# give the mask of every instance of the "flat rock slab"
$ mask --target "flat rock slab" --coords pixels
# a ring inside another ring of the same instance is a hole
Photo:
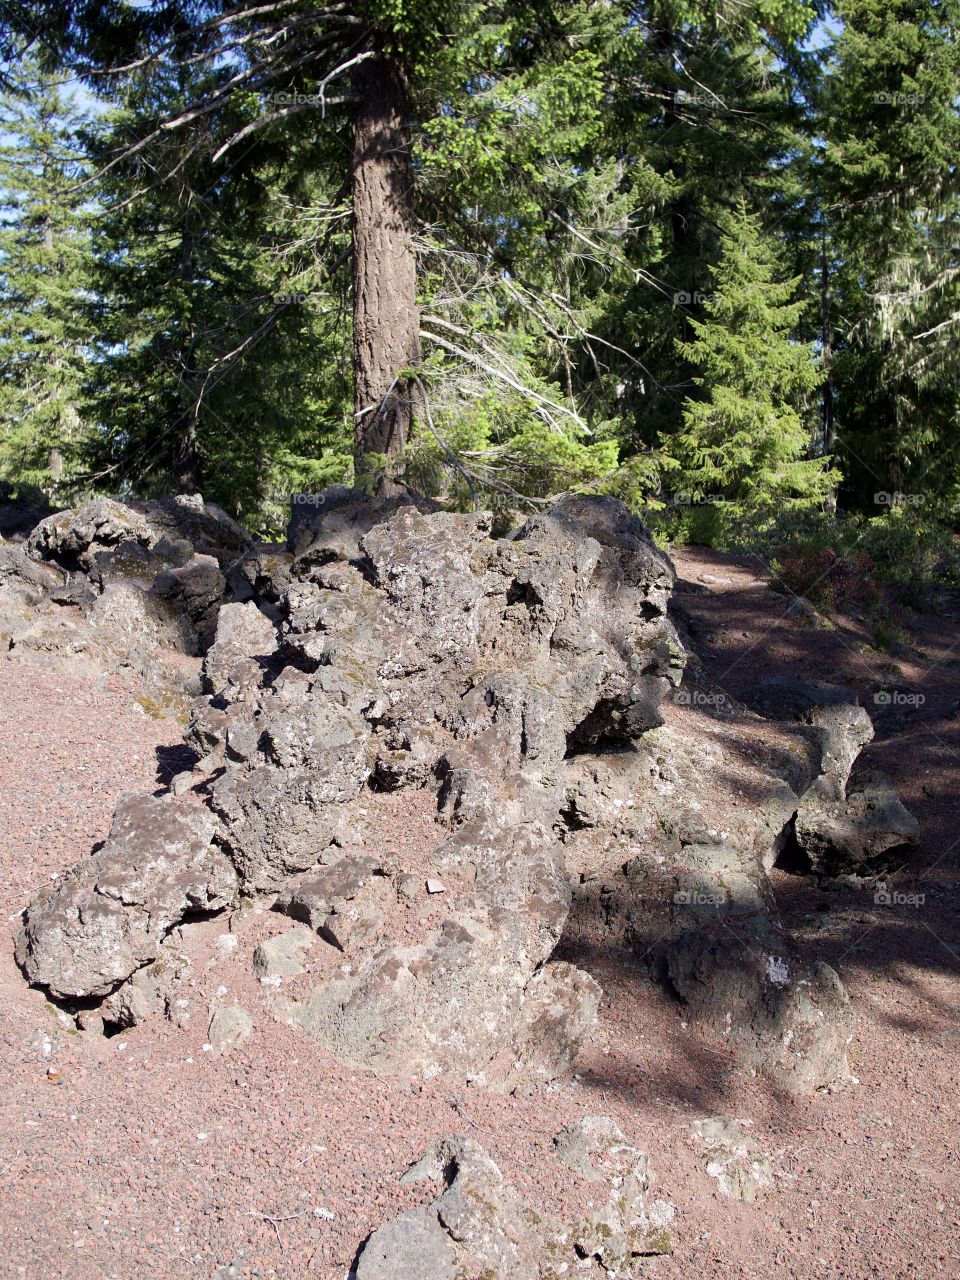
[[[226,1006],[214,1011],[209,1024],[208,1039],[215,1053],[222,1055],[228,1053],[237,1047],[250,1036],[254,1028],[253,1020],[248,1012],[240,1006]]]
[[[356,1272],[357,1280],[455,1280],[458,1275],[457,1259],[448,1234],[428,1210],[416,1209],[404,1214],[376,1230],[365,1244]]]
[[[380,868],[379,859],[368,855],[345,855],[337,861],[318,869],[281,896],[277,903],[277,909],[291,915],[298,911],[309,912],[321,917],[329,913],[335,903],[352,899],[371,881],[373,876]]]

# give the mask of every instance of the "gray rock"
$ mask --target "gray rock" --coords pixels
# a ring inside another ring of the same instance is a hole
[[[277,900],[276,909],[309,925],[312,930],[319,931],[327,917],[339,907],[352,901],[373,883],[375,874],[381,869],[379,859],[369,855],[346,854],[327,865],[322,866],[281,895]]]
[[[587,973],[564,961],[551,961],[538,970],[526,985],[513,1038],[514,1065],[507,1077],[508,1084],[522,1084],[528,1088],[535,1082],[548,1082],[567,1075],[573,1068],[581,1048],[596,1023],[602,991],[598,983]]]
[[[253,971],[258,978],[292,977],[303,972],[303,959],[313,944],[314,938],[310,930],[299,927],[295,927],[262,942],[255,948],[253,956]]]
[[[720,832],[699,796],[730,773],[723,747],[660,722],[663,697],[679,686],[686,654],[666,613],[675,573],[640,523],[615,499],[571,496],[529,519],[509,538],[496,538],[489,513],[458,515],[397,497],[373,502],[338,487],[296,507],[287,554],[271,567],[270,549],[241,546],[231,581],[250,598],[221,607],[187,738],[200,754],[207,818],[217,824],[217,857],[228,859],[245,893],[276,895],[279,907],[349,953],[350,966],[324,967],[275,1010],[345,1060],[405,1072],[480,1071],[498,1087],[526,1088],[567,1073],[596,1018],[600,990],[589,975],[552,958],[563,937],[572,896],[564,854],[585,827],[618,870],[602,908],[605,926],[660,958],[694,1025],[723,1036],[754,1065],[770,1060],[777,1078],[813,1088],[841,1066],[850,1013],[831,971],[803,966],[777,917],[765,870],[798,806],[798,793],[820,778],[840,796],[864,733],[863,712],[840,693],[779,689],[781,712],[796,718],[797,760],[775,762]],[[432,854],[417,890],[430,930],[413,946],[391,905],[409,887],[377,872],[358,842],[360,796],[368,781],[376,788],[431,787],[450,835]],[[162,583],[189,613],[186,582],[216,570],[173,514],[161,535],[151,524],[143,553],[176,559]],[[105,994],[154,957],[136,946],[133,966],[94,985]],[[215,594],[197,590],[198,616],[206,619]],[[115,545],[139,545],[101,522]],[[427,895],[426,878],[448,886],[445,894]],[[717,944],[745,937],[742,954]],[[723,733],[735,733],[738,713],[730,712]],[[202,503],[177,516],[203,518]]]
[[[606,1116],[586,1116],[568,1125],[555,1136],[554,1143],[558,1159],[567,1167],[591,1181],[603,1181],[610,1172],[611,1155],[627,1145],[625,1136],[612,1119]]]
[[[875,778],[850,787],[844,799],[823,799],[817,788],[811,788],[801,801],[795,822],[796,841],[814,874],[823,877],[850,875],[872,875],[901,866],[919,845],[920,831],[918,822],[902,804],[892,786],[884,780]]]
[[[152,659],[159,647],[190,654],[197,652],[196,634],[189,619],[159,597],[154,596],[131,581],[111,580],[104,585],[102,592],[92,601],[85,613],[99,646],[125,658],[132,666],[140,667]]]
[[[456,1280],[458,1275],[457,1260],[449,1235],[439,1224],[435,1215],[424,1209],[413,1209],[376,1230],[364,1245],[356,1270],[356,1280]]]
[[[226,592],[226,581],[214,556],[194,554],[186,565],[159,573],[152,586],[152,594],[165,601],[189,621],[195,633],[195,653],[205,653],[213,642],[216,633],[219,611]]]
[[[137,566],[150,563],[136,552],[150,550],[158,539],[142,515],[120,503],[104,498],[98,498],[77,509],[61,511],[42,520],[30,533],[25,544],[28,554],[39,560],[53,561],[68,570],[78,570],[98,576],[96,556],[103,550],[113,553],[119,548],[126,548]]]
[[[376,887],[382,891],[378,894],[364,894],[360,900],[339,905],[325,918],[318,931],[321,937],[342,951],[351,952],[369,948],[379,939],[384,918],[384,911],[388,898],[395,896],[382,879]]]
[[[281,545],[257,544],[232,564],[226,577],[235,602],[253,600],[262,608],[264,604],[280,606],[291,583],[292,554]]]
[[[208,1032],[208,1039],[215,1053],[222,1055],[229,1053],[249,1037],[254,1028],[253,1020],[248,1012],[240,1006],[229,1006],[216,1009],[211,1016]]]
[[[211,846],[214,823],[207,810],[172,797],[126,797],[119,803],[106,843],[100,852],[76,865],[60,882],[43,889],[30,902],[16,940],[16,959],[30,981],[61,997],[103,996],[159,955],[166,933],[187,916],[198,911],[216,911],[230,904],[237,890],[236,872],[221,852]]]
[[[540,1274],[540,1262],[546,1238],[536,1232],[536,1215],[530,1214],[491,1158],[473,1141],[460,1135],[442,1140],[417,1163],[400,1181],[409,1182],[424,1178],[443,1179],[446,1187],[432,1204],[403,1215],[374,1234],[361,1253],[357,1274],[359,1280],[406,1275],[422,1280],[434,1271],[417,1271],[415,1259],[422,1256],[426,1265],[438,1267],[437,1276],[483,1275],[491,1280],[530,1280]],[[371,1266],[379,1269],[364,1270],[369,1251]]]
[[[202,672],[205,691],[212,695],[222,695],[229,691],[235,695],[247,689],[259,687],[262,679],[262,661],[275,654],[278,643],[275,625],[252,602],[224,605],[219,611],[214,641],[205,658]]]
[[[448,1186],[432,1206],[440,1224],[454,1241],[468,1274],[487,1275],[502,1280],[527,1280],[537,1269],[541,1247],[533,1218],[493,1160],[474,1142],[466,1138],[451,1148],[447,1172]]]
[[[179,984],[189,973],[189,961],[172,938],[167,938],[161,946],[157,959],[139,969],[125,982],[106,998],[99,1010],[102,1021],[116,1028],[132,1027],[140,1024],[176,1003]]]
[[[846,1052],[854,1031],[851,1004],[835,972],[823,962],[806,963],[781,923],[765,913],[737,916],[722,913],[714,923],[690,928],[667,947],[668,978],[685,1006],[687,1020],[711,1039],[724,1041],[749,1064],[794,1093],[807,1093],[848,1075]]]
[[[126,506],[108,499],[96,499],[80,508],[59,512],[41,521],[26,540],[26,553],[36,560],[58,566],[67,574],[68,583],[50,590],[47,598],[58,603],[78,603],[88,615],[97,645],[136,666],[149,666],[150,646],[170,647],[189,654],[204,652],[213,638],[218,610],[227,591],[221,562],[235,559],[237,552],[250,545],[247,535],[223,511],[195,496],[180,497]],[[115,599],[101,604],[95,600],[100,593],[113,593]]]
[[[817,781],[825,795],[827,791],[838,797],[842,796],[854,762],[862,749],[873,737],[873,724],[866,710],[860,706],[854,692],[836,685],[790,677],[771,677],[739,694],[741,699],[761,714],[778,719],[792,720],[809,727],[811,741],[816,750],[809,756],[805,772],[796,780],[795,790],[802,792]]]
[[[623,1134],[608,1116],[588,1116],[569,1125],[555,1137],[557,1156],[565,1165],[592,1181],[608,1185],[607,1199],[574,1224],[572,1234],[578,1256],[597,1259],[606,1274],[617,1275],[637,1257],[672,1252],[672,1238],[669,1227],[674,1215],[674,1208],[662,1201],[649,1201],[651,1174],[648,1156],[627,1142]]]
[[[718,1116],[695,1121],[691,1127],[699,1143],[707,1174],[716,1179],[723,1195],[740,1201],[751,1202],[774,1184],[774,1171],[772,1163],[756,1142],[746,1134],[741,1123],[730,1117]]]
[[[587,1271],[584,1259],[594,1260],[608,1276],[629,1275],[634,1258],[671,1251],[667,1226],[674,1215],[670,1205],[648,1201],[649,1180],[647,1156],[626,1144],[618,1145],[615,1163],[607,1172],[609,1196],[605,1204],[573,1223],[562,1223],[525,1204],[487,1153],[472,1140],[458,1134],[437,1144],[401,1178],[402,1183],[442,1180],[443,1188],[433,1203],[403,1215],[375,1233],[361,1251],[357,1273],[358,1280],[377,1280],[381,1277],[434,1275],[433,1271],[416,1271],[417,1265],[451,1267],[440,1275],[482,1276],[487,1280],[533,1280],[563,1275],[595,1274],[592,1264]]]

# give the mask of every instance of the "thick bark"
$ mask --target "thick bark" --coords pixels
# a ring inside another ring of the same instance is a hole
[[[822,417],[822,434],[824,454],[832,458],[836,449],[836,432],[834,412],[834,392],[832,371],[834,338],[831,310],[830,276],[825,242],[821,249],[821,330],[822,356],[825,375],[823,386]],[[835,513],[837,505],[837,490],[833,487],[827,495],[825,506],[828,512]]]
[[[178,489],[180,493],[191,494],[199,492],[199,462],[196,437],[196,419],[186,412],[176,423],[177,454],[176,465]]]
[[[176,449],[175,465],[178,491],[184,494],[194,494],[200,492],[200,466],[197,442],[197,415],[196,400],[197,372],[195,342],[191,334],[184,358],[181,397],[182,410],[174,424],[172,433]],[[182,274],[187,279],[185,266]]]
[[[351,177],[353,220],[353,323],[355,432],[354,449],[358,474],[368,453],[380,453],[392,459],[403,449],[410,435],[414,404],[413,387],[397,375],[420,362],[419,317],[416,295],[416,263],[414,247],[413,181],[402,72],[396,60],[385,54],[360,64],[353,81],[359,100],[354,114]]]

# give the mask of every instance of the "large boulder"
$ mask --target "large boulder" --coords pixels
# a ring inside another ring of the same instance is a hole
[[[454,515],[402,497],[371,501],[339,486],[294,510],[287,555],[271,566],[256,548],[243,549],[229,576],[248,585],[249,599],[220,606],[187,739],[201,757],[196,768],[219,867],[227,866],[244,895],[259,896],[316,932],[318,962],[281,996],[265,991],[274,1012],[346,1060],[403,1073],[466,1072],[504,1088],[530,1087],[568,1072],[596,1020],[600,991],[592,976],[555,956],[567,929],[573,869],[577,911],[599,887],[607,938],[636,945],[687,1008],[689,1023],[796,1090],[815,1088],[843,1072],[850,1009],[832,970],[803,961],[779,919],[767,875],[801,802],[814,786],[840,800],[870,723],[842,691],[782,685],[761,689],[756,704],[779,717],[776,750],[758,715],[733,709],[707,732],[693,732],[692,706],[676,697],[687,658],[667,613],[674,570],[638,520],[613,499],[571,495],[527,520],[511,537],[495,537],[490,514]],[[376,792],[428,788],[436,797],[437,840],[421,861],[437,893],[414,910],[406,877],[386,857],[365,817]],[[148,960],[151,946],[127,923],[136,944],[99,980],[88,956],[99,954],[78,925],[61,931],[62,944],[31,976],[52,989],[106,991]],[[193,549],[163,580],[163,599],[178,599],[208,625],[220,563]],[[729,733],[743,734],[736,760],[729,752]],[[53,912],[72,911],[77,885]]]
[[[891,785],[885,779],[874,777],[849,786],[841,797],[821,794],[817,788],[811,788],[801,801],[795,820],[795,843],[811,872],[825,878],[847,875],[870,876],[901,866],[918,846],[920,837],[919,824],[902,803]]]
[[[146,619],[169,618],[161,643],[187,654],[204,653],[213,639],[219,607],[229,594],[224,572],[252,546],[249,536],[219,508],[196,495],[182,496],[127,505],[103,497],[44,518],[29,534],[25,543],[26,555],[36,562],[58,567],[67,576],[67,584],[48,594],[55,603],[79,603],[89,615],[99,595],[112,590],[122,596],[126,614],[140,613]],[[94,619],[98,646],[130,660],[130,643],[122,624],[114,630],[110,610],[107,616]],[[156,637],[144,635],[143,644],[156,643]]]
[[[149,526],[156,540],[155,545],[172,547],[178,544],[189,549],[188,555],[196,554],[215,558],[221,571],[226,573],[239,554],[246,552],[253,544],[249,533],[216,504],[205,500],[200,494],[180,494],[158,500],[138,502],[133,505]]]
[[[659,721],[659,701],[678,678],[683,657],[665,613],[673,571],[637,521],[609,500],[571,499],[529,522],[509,541],[492,538],[488,515],[426,514],[410,503],[390,502],[377,523],[363,505],[359,531],[349,521],[355,498],[341,493],[313,515],[310,549],[298,544],[309,578],[289,589],[281,653],[311,678],[300,690],[310,706],[337,706],[339,716],[358,716],[358,735],[321,769],[333,792],[303,827],[297,816],[312,799],[304,789],[321,764],[292,755],[281,762],[284,781],[298,780],[292,807],[277,790],[258,809],[266,821],[284,815],[271,841],[259,838],[260,820],[221,808],[229,846],[246,880],[266,887],[312,858],[321,868],[281,897],[280,905],[340,946],[357,927],[376,940],[383,911],[334,908],[337,850],[345,837],[335,810],[363,785],[362,741],[375,778],[389,777],[391,786],[439,781],[441,810],[455,830],[433,859],[439,876],[471,885],[423,941],[411,945],[389,933],[345,975],[326,979],[280,1012],[343,1057],[394,1070],[471,1070],[504,1082],[551,1078],[567,1070],[595,1018],[600,993],[593,980],[570,965],[550,962],[565,923],[570,895],[560,846],[553,831],[565,755],[628,746]],[[268,783],[261,769],[247,765],[220,778],[214,794],[230,792],[238,805]],[[302,711],[265,691],[258,701],[256,724],[295,724]],[[236,831],[254,833],[258,847],[253,863],[237,841]],[[266,849],[275,861],[274,874],[263,865]],[[260,729],[260,754],[269,749]]]
[[[156,535],[142,515],[121,503],[105,498],[97,498],[77,509],[68,509],[45,518],[31,531],[26,540],[27,552],[36,559],[55,562],[68,571],[82,573],[100,582],[104,563],[132,571],[149,570],[150,560],[148,553],[157,541]]]
[[[570,498],[530,520],[510,540],[493,538],[489,516],[430,512],[402,499],[371,503],[339,489],[291,529],[294,563],[276,626],[250,600],[222,606],[202,674],[206,697],[197,704],[187,737],[199,753],[219,846],[247,894],[264,894],[355,959],[345,974],[325,968],[277,1012],[344,1057],[397,1070],[472,1070],[513,1087],[566,1072],[596,1019],[600,991],[590,975],[551,959],[563,933],[570,895],[555,819],[563,800],[563,759],[629,748],[660,720],[659,701],[679,679],[683,655],[666,615],[673,570],[637,520],[611,499]],[[411,943],[396,918],[397,886],[355,846],[359,798],[370,777],[397,786],[433,786],[450,833],[433,857],[435,875],[459,888],[435,908],[424,937]],[[196,557],[165,577],[166,597],[177,590]],[[48,964],[36,977],[52,987],[58,981]]]
[[[16,939],[15,957],[29,980],[61,998],[104,997],[143,966],[157,960],[166,934],[188,916],[220,910],[233,901],[238,883],[235,870],[222,853],[211,845],[215,822],[204,808],[168,797],[132,796],[120,801],[106,843],[98,853],[74,866],[60,881],[41,891],[29,904]]]

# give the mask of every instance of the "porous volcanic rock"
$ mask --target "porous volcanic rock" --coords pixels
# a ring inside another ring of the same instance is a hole
[[[413,1280],[451,1280],[458,1276],[481,1276],[496,1280],[558,1280],[562,1277],[633,1276],[637,1259],[671,1252],[672,1205],[651,1200],[648,1156],[628,1144],[612,1124],[614,1138],[591,1148],[603,1161],[603,1169],[594,1168],[595,1181],[607,1183],[607,1199],[574,1223],[554,1220],[525,1203],[481,1145],[461,1134],[446,1138],[425,1154],[400,1180],[405,1183],[439,1182],[442,1189],[432,1203],[410,1210],[379,1228],[364,1244],[357,1263],[356,1280],[390,1280],[408,1276]]]
[[[31,901],[16,939],[16,958],[29,980],[63,999],[106,996],[143,966],[156,961],[166,934],[190,914],[220,910],[234,899],[238,881],[233,867],[211,843],[215,822],[205,809],[170,797],[130,796],[119,802],[104,848],[68,871],[60,882],[45,888]]]
[[[505,539],[492,537],[490,515],[455,516],[396,498],[373,503],[350,491],[336,490],[291,527],[292,579],[282,602],[280,630],[250,601],[222,606],[202,677],[207,696],[197,705],[187,738],[203,758],[197,770],[211,778],[206,801],[217,858],[230,862],[244,894],[269,895],[335,946],[360,953],[346,974],[326,972],[279,1012],[344,1057],[396,1069],[471,1069],[505,1082],[551,1078],[567,1069],[596,1016],[600,990],[590,976],[552,958],[566,919],[570,892],[555,826],[565,756],[628,748],[659,722],[659,701],[678,680],[684,656],[666,614],[673,570],[637,520],[612,499],[567,498]],[[470,889],[436,897],[445,907],[425,937],[412,943],[379,930],[398,886],[380,874],[376,905],[335,887],[359,852],[354,846],[359,800],[370,778],[435,789],[448,836],[436,855],[433,876]],[[83,936],[44,946],[52,925],[47,903],[33,903],[27,912],[31,977],[52,989],[104,993],[151,957],[138,945],[97,979],[86,956],[98,950]],[[105,538],[111,546],[151,535],[112,506],[87,513],[71,535],[58,527],[36,540],[81,556]],[[76,941],[80,956],[58,954]]]
[[[794,1090],[810,1090],[843,1074],[852,1015],[834,972],[802,958],[779,919],[767,875],[802,804],[812,795],[844,804],[852,764],[871,731],[869,719],[844,690],[772,681],[754,691],[755,710],[789,721],[794,728],[751,777],[749,801],[716,813],[713,798],[730,768],[724,737],[739,714],[725,705],[713,740],[687,732],[684,719],[664,721],[664,698],[692,716],[698,701],[681,689],[686,655],[667,613],[674,569],[637,519],[614,499],[569,495],[500,538],[488,513],[454,514],[403,496],[377,500],[337,486],[294,509],[287,552],[246,546],[227,575],[250,589],[248,599],[220,604],[186,741],[199,753],[195,788],[179,777],[177,793],[191,798],[207,881],[156,912],[135,874],[115,946],[94,922],[102,905],[95,860],[29,906],[18,952],[30,978],[57,993],[106,995],[155,956],[164,930],[203,899],[211,909],[239,893],[265,899],[318,934],[317,963],[283,994],[263,992],[272,1010],[344,1059],[398,1072],[465,1071],[500,1087],[525,1088],[568,1072],[595,1020],[601,991],[592,976],[557,956],[572,902],[568,857],[581,849],[617,868],[601,899],[608,936],[633,943],[685,1005],[689,1022]],[[427,866],[430,908],[416,904],[411,875],[382,857],[365,816],[371,791],[428,788],[436,797],[438,839]],[[35,537],[60,562],[128,544],[154,552],[152,517],[106,504]],[[192,542],[162,583],[196,626],[211,627],[222,562]],[[152,836],[143,828],[129,854],[149,862]],[[741,706],[740,733],[762,722]],[[328,947],[347,963],[325,963]]]
[[[218,608],[230,596],[225,572],[252,547],[250,537],[217,505],[205,502],[199,494],[180,496],[128,505],[106,498],[97,498],[78,508],[61,511],[42,519],[28,535],[23,548],[26,559],[61,570],[62,579],[46,595],[52,603],[80,605],[91,624],[91,642],[101,651],[112,651],[130,665],[149,666],[151,648],[159,644],[186,654],[204,653],[215,634]]]
[[[796,816],[794,829],[797,846],[813,873],[824,878],[847,875],[871,876],[900,866],[918,845],[920,831],[918,821],[903,805],[892,786],[883,778],[873,777],[848,786],[843,797],[821,796],[814,787],[803,797]]]
[[[757,1142],[746,1133],[742,1124],[734,1118],[727,1116],[715,1116],[694,1121],[691,1127],[699,1145],[707,1174],[716,1179],[722,1194],[736,1200],[751,1202],[774,1185],[774,1165]]]
[[[614,943],[628,942],[683,1004],[687,1026],[711,1040],[724,1042],[752,1069],[763,1071],[792,1092],[809,1092],[847,1074],[846,1050],[854,1029],[851,1007],[837,976],[827,965],[806,960],[781,922],[767,872],[789,840],[800,797],[787,780],[808,791],[819,776],[832,789],[854,760],[843,728],[833,731],[828,745],[820,725],[796,729],[779,752],[766,751],[761,763],[752,765],[749,803],[743,803],[730,786],[729,719],[711,735],[686,731],[683,719],[646,733],[632,752],[565,762],[565,845],[575,863],[579,843],[603,852],[586,864],[610,868],[610,878],[600,882],[588,870],[575,892],[578,912],[600,917],[604,934]],[[853,720],[855,734],[862,736],[862,726],[847,697],[842,700],[842,724]],[[744,713],[739,732],[750,729],[750,713]]]

